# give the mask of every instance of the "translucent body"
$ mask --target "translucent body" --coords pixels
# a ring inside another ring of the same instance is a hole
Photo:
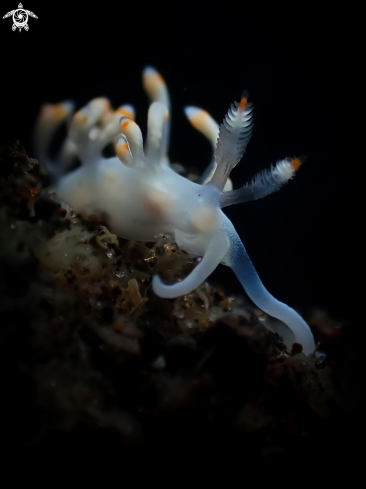
[[[96,213],[101,212],[106,215],[112,231],[121,237],[134,240],[155,241],[159,234],[169,234],[184,251],[203,257],[188,277],[173,285],[165,285],[157,275],[153,279],[153,291],[161,297],[172,298],[189,293],[200,285],[220,263],[231,267],[249,296],[262,310],[284,322],[303,346],[305,353],[310,354],[315,348],[313,336],[306,322],[290,307],[276,300],[263,286],[232,223],[222,211],[222,207],[236,203],[261,198],[276,190],[293,177],[301,162],[299,158],[282,160],[269,170],[259,173],[250,183],[233,192],[229,176],[232,169],[240,160],[250,139],[252,127],[252,108],[244,93],[239,103],[233,103],[220,128],[206,112],[192,107],[186,109],[186,114],[194,126],[208,137],[215,149],[215,155],[199,184],[195,183],[179,175],[170,168],[167,155],[170,103],[165,85],[160,75],[150,67],[144,71],[144,85],[152,101],[148,115],[147,145],[144,152],[141,130],[133,121],[134,114],[132,107],[124,106],[119,110],[124,117],[112,112],[106,99],[95,99],[74,115],[67,140],[59,162],[48,161],[48,166],[57,176],[55,185],[58,194],[72,205],[76,212]],[[36,129],[36,145],[40,154],[46,159],[45,149],[55,123],[49,122],[53,106],[47,106],[39,118]],[[56,169],[65,167],[73,153],[78,155],[83,166],[68,174],[60,176]],[[116,139],[116,158],[102,158],[103,146]],[[64,118],[72,111],[70,104],[63,104]],[[62,119],[59,113],[62,107],[58,106],[58,120]]]

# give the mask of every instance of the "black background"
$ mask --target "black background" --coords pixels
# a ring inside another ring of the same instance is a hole
[[[231,102],[239,99],[242,89],[247,88],[255,105],[255,123],[253,136],[244,158],[232,174],[236,189],[257,172],[284,157],[305,154],[308,158],[294,180],[278,193],[256,202],[238,205],[227,210],[265,285],[276,297],[295,307],[303,308],[315,306],[326,308],[336,319],[349,319],[354,312],[354,295],[361,285],[357,282],[359,262],[355,248],[361,231],[354,221],[356,210],[353,199],[360,161],[351,160],[345,137],[350,118],[350,91],[345,87],[353,84],[354,73],[350,54],[353,50],[353,22],[360,13],[313,8],[306,3],[289,5],[235,2],[193,4],[173,2],[168,7],[158,2],[150,2],[148,7],[140,2],[52,3],[30,1],[23,6],[34,12],[39,19],[29,18],[29,31],[11,31],[12,18],[0,20],[0,42],[2,47],[1,90],[1,137],[17,136],[32,157],[31,131],[41,103],[73,99],[79,107],[94,96],[105,95],[116,105],[131,103],[137,110],[137,121],[145,130],[148,102],[141,85],[141,71],[148,64],[159,70],[167,82],[172,102],[171,160],[203,170],[210,159],[210,144],[186,122],[183,109],[187,105],[198,105],[209,111],[220,122]],[[220,267],[214,278],[232,292],[241,292],[241,287],[230,270]],[[2,15],[16,7],[16,0],[1,3]]]

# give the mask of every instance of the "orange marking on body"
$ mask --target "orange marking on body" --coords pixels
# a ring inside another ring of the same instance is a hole
[[[292,160],[291,165],[295,170],[298,170],[301,165],[302,164],[300,159],[298,158]]]
[[[202,110],[200,110],[193,118],[191,121],[192,126],[196,128],[196,129],[200,129],[205,122],[205,120],[208,115],[208,114],[206,111]]]
[[[97,97],[93,99],[92,98],[91,103],[96,103],[94,102],[101,104],[106,108],[108,108],[110,107],[110,103],[109,102],[106,98],[102,97]]]
[[[130,122],[131,121],[126,120],[128,121],[124,121],[121,126],[122,129],[128,127],[128,126]]]
[[[57,104],[53,105],[49,104],[43,107],[42,112],[42,119],[47,122],[50,122],[62,120],[67,114],[67,113],[62,104]]]
[[[240,101],[239,108],[242,110],[244,110],[247,104],[247,98],[243,97],[242,97]]]
[[[113,111],[109,108],[105,110],[103,115],[102,115],[100,119],[100,123],[101,127],[105,127],[108,122],[109,122],[113,114]]]
[[[158,73],[153,73],[147,78],[151,78],[150,79],[160,83],[164,83],[163,77]]]
[[[156,189],[151,189],[146,197],[145,196],[144,202],[147,210],[151,213],[156,217],[161,216],[171,203],[171,198],[163,191]]]
[[[119,151],[117,152],[122,152],[123,150],[125,151],[129,151],[129,147],[127,143],[121,143],[116,145],[116,152]]]
[[[163,207],[158,203],[150,200],[148,199],[146,203],[146,207],[148,211],[156,216],[161,215],[163,211]]]
[[[144,76],[143,84],[144,88],[148,93],[152,90],[156,90],[159,85],[163,85],[164,84],[164,80],[160,74],[156,73],[152,73],[145,77]]]
[[[62,104],[58,104],[54,106],[54,117],[57,119],[61,119],[66,116],[66,112]]]
[[[134,114],[131,112],[122,108],[119,108],[115,111],[118,113],[122,115],[131,119],[135,118],[134,117]]]
[[[129,148],[128,144],[124,143],[123,143],[116,145],[115,150],[117,157],[122,158],[122,160],[125,155],[127,151],[129,154]]]
[[[88,120],[88,116],[84,114],[80,111],[79,111],[75,114],[74,118],[75,122],[77,122],[79,124],[86,124],[86,123]]]

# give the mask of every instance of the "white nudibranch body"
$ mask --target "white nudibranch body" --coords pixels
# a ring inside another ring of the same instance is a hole
[[[247,94],[243,93],[239,103],[234,101],[220,126],[202,109],[187,107],[185,112],[192,125],[208,138],[214,148],[214,158],[197,184],[178,174],[170,167],[167,152],[169,133],[170,103],[167,88],[160,74],[150,67],[143,71],[143,85],[151,100],[148,116],[147,143],[144,151],[142,134],[134,119],[134,109],[126,104],[113,112],[107,99],[99,98],[92,101],[73,116],[67,138],[56,160],[49,160],[47,153],[50,140],[59,124],[66,120],[74,110],[71,102],[43,106],[35,127],[35,144],[37,155],[48,167],[55,180],[55,187],[60,197],[71,204],[77,213],[103,213],[107,216],[111,231],[121,237],[134,240],[155,241],[160,234],[169,234],[184,251],[203,257],[195,268],[184,280],[172,285],[165,285],[157,275],[153,279],[152,285],[155,293],[163,298],[174,298],[189,293],[205,281],[220,262],[232,268],[248,295],[259,308],[285,323],[292,332],[296,342],[302,344],[305,353],[310,354],[316,349],[310,327],[293,309],[275,299],[262,284],[233,225],[221,209],[226,206],[263,197],[277,190],[294,176],[301,163],[299,158],[281,160],[275,166],[256,175],[251,183],[233,191],[229,175],[244,153],[252,132],[252,105],[247,100]],[[116,157],[104,158],[101,151],[111,142],[115,143]],[[79,168],[67,174],[66,169],[75,155],[83,162]]]

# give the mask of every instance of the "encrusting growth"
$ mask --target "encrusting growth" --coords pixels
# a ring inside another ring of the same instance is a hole
[[[204,281],[220,263],[231,267],[249,296],[260,309],[284,322],[294,334],[297,342],[302,344],[306,355],[315,351],[313,335],[308,325],[293,309],[275,299],[262,284],[233,225],[220,208],[230,205],[261,198],[277,190],[292,178],[303,161],[299,158],[281,160],[274,166],[257,174],[250,183],[237,190],[233,190],[229,177],[231,171],[241,159],[249,142],[253,127],[252,104],[248,102],[248,92],[243,92],[240,102],[233,102],[220,127],[204,110],[194,107],[186,107],[185,112],[192,125],[206,136],[214,148],[214,157],[198,183],[194,183],[175,172],[170,166],[168,156],[170,101],[164,80],[153,68],[149,67],[143,71],[143,85],[151,101],[148,116],[147,142],[145,148],[140,128],[134,121],[134,109],[127,104],[114,111],[106,98],[96,98],[76,113],[71,121],[68,136],[56,160],[49,160],[47,150],[51,138],[59,124],[69,118],[73,110],[72,102],[44,106],[36,123],[35,145],[39,158],[46,164],[54,178],[56,192],[79,213],[105,213],[112,233],[131,240],[155,241],[160,233],[169,234],[184,251],[203,258],[185,279],[172,285],[164,284],[159,276],[154,276],[152,284],[154,292],[161,297],[173,298],[190,293]],[[110,143],[115,143],[116,158],[104,158],[101,151]],[[66,173],[67,167],[77,154],[83,165],[70,173]]]

